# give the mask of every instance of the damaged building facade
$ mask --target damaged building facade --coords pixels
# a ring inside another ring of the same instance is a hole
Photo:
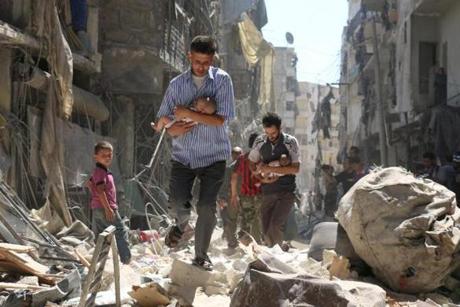
[[[29,208],[40,209],[45,216],[56,218],[55,228],[69,224],[74,217],[89,223],[88,196],[84,185],[93,167],[92,153],[94,143],[104,138],[115,144],[115,156],[112,170],[116,178],[122,215],[143,219],[145,202],[154,197],[164,204],[168,187],[169,159],[159,158],[150,170],[138,176],[149,162],[159,136],[153,133],[150,123],[154,120],[169,80],[188,68],[187,50],[192,38],[200,34],[212,35],[218,39],[220,47],[217,63],[233,76],[238,118],[231,126],[230,133],[235,144],[243,142],[248,133],[258,129],[253,115],[263,111],[272,99],[272,48],[263,38],[259,29],[268,22],[264,1],[168,1],[131,0],[127,1],[53,1],[7,0],[0,3],[0,70],[0,98],[2,134],[0,166],[4,180],[13,187]],[[170,156],[169,145],[166,141],[160,149],[160,157]],[[259,32],[256,36],[247,35],[253,27]],[[50,12],[44,12],[40,5],[46,5]],[[251,50],[257,50],[257,55],[251,58]]]
[[[322,164],[332,165],[336,171],[340,170],[337,160],[339,145],[339,121],[340,109],[338,88],[334,87],[307,82],[299,82],[299,94],[296,99],[297,107],[299,111],[296,119],[295,134],[299,142],[301,154],[301,170],[299,176],[299,185],[302,189],[302,191],[313,190],[318,187],[321,173],[320,168]]]
[[[460,60],[456,52],[458,43],[456,33],[459,27],[460,4],[455,1],[442,0],[438,1],[421,0],[405,1],[395,1],[349,0],[349,20],[343,34],[341,80],[341,151],[343,155],[346,148],[355,145],[362,147],[366,159],[371,162],[383,165],[402,165],[411,168],[413,162],[419,160],[424,151],[434,151],[442,162],[457,150],[460,144],[454,128],[458,122],[458,110],[459,90],[458,79]]]

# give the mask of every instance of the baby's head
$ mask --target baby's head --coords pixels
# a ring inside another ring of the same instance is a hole
[[[212,115],[216,112],[216,103],[212,98],[208,97],[200,97],[195,100],[194,105],[195,110],[200,113]]]
[[[279,161],[281,167],[282,166],[287,166],[291,164],[291,160],[290,159],[286,154],[282,154]]]

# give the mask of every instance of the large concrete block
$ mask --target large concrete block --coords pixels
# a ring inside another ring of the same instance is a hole
[[[233,296],[230,307],[267,307],[290,306],[307,306],[328,307],[332,306],[341,307],[353,306],[372,307],[386,307],[386,292],[378,286],[361,282],[337,280],[333,281],[305,275],[267,273],[251,269],[246,272],[243,279],[240,283]]]

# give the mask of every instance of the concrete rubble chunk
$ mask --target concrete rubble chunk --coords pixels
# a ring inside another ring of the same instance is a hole
[[[148,283],[138,286],[133,286],[131,291],[128,293],[131,297],[135,299],[137,303],[140,307],[145,307],[161,305],[166,305],[170,303],[167,292],[159,285],[155,283]]]
[[[198,268],[198,267],[180,260],[174,260],[169,276],[172,282],[169,288],[169,294],[179,299],[180,304],[191,305],[194,300],[197,288],[201,287],[210,294],[222,293],[227,288],[219,281],[226,280],[225,274],[218,272],[211,272]],[[218,290],[222,287],[222,291]]]
[[[81,291],[81,277],[78,270],[74,270],[55,286],[48,289],[43,290],[36,292],[32,294],[32,302],[31,306],[36,307],[43,306],[47,301],[56,302],[64,298],[70,299],[79,296]]]
[[[382,169],[376,169],[356,183],[340,201],[337,217],[347,234],[356,252],[372,269],[377,278],[394,290],[407,293],[430,292],[443,285],[444,281],[455,268],[460,258],[460,210],[456,205],[455,194],[443,186],[430,180],[415,178],[413,174],[401,168],[391,167]]]
[[[230,307],[267,307],[290,306],[307,306],[328,307],[332,306],[343,307],[351,306],[374,307],[386,307],[386,292],[378,286],[361,282],[336,280],[332,281],[307,275],[267,273],[252,269],[249,269],[233,295]]]

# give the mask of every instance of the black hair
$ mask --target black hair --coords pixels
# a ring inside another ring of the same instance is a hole
[[[252,148],[255,141],[259,134],[255,132],[255,133],[250,134],[248,141],[248,144],[249,148]]]
[[[191,52],[195,52],[210,55],[214,55],[217,51],[217,44],[215,39],[209,36],[200,35],[195,37],[194,37],[191,43],[190,50]]]
[[[278,129],[280,129],[282,120],[281,119],[279,115],[275,113],[268,112],[262,119],[262,123],[264,128],[275,126]]]
[[[436,157],[434,153],[430,152],[425,152],[422,157],[422,158],[432,160],[432,161],[436,160]]]
[[[324,164],[321,166],[321,170],[325,171],[330,170],[334,171],[334,168],[330,165]]]
[[[359,147],[355,146],[351,146],[350,149],[350,151],[356,151],[358,154],[360,151]]]
[[[101,150],[109,150],[113,151],[113,147],[112,144],[106,141],[101,141],[97,143],[96,143],[94,147],[94,154],[98,154]]]
[[[207,96],[203,96],[201,97],[197,97],[199,98],[195,99],[194,103],[198,102],[199,101],[204,100],[208,103],[213,105],[213,106],[217,107],[217,103],[214,98]]]
[[[349,157],[348,160],[350,164],[357,164],[361,163],[361,159],[358,157]]]

